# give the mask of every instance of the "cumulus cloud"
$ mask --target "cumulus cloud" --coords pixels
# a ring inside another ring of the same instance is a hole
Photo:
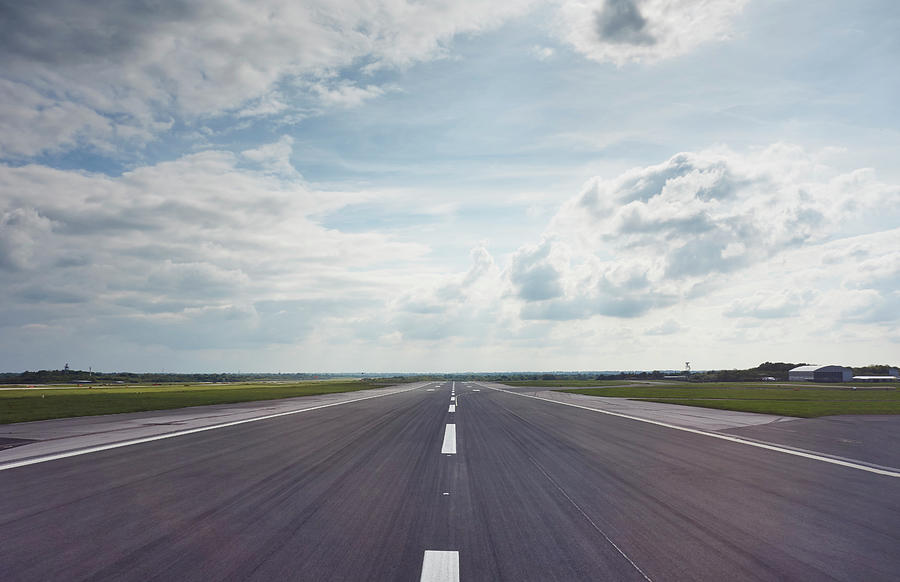
[[[781,319],[793,316],[801,312],[803,308],[813,300],[815,292],[809,289],[801,291],[794,289],[786,289],[775,292],[757,293],[752,297],[735,300],[724,314],[729,317],[747,317],[761,319]]]
[[[561,4],[558,26],[561,36],[576,50],[593,60],[621,65],[631,61],[652,62],[685,54],[701,44],[728,38],[734,20],[748,0],[709,0],[702,2],[690,0],[569,0]]]
[[[873,212],[895,208],[900,196],[900,187],[879,182],[871,171],[864,169],[842,173],[826,167],[814,155],[794,146],[780,144],[746,155],[725,149],[680,153],[660,164],[629,170],[616,177],[591,179],[580,194],[564,204],[553,220],[541,245],[521,247],[514,255],[506,275],[518,298],[524,301],[523,319],[572,320],[600,315],[633,318],[684,299],[695,300],[716,288],[716,283],[755,265],[763,264],[792,249],[798,249],[853,235],[857,221]],[[811,298],[802,292],[737,299],[727,313],[734,317],[774,318],[786,316]],[[852,256],[866,256],[866,249],[855,249]]]
[[[849,321],[887,325],[895,328],[900,322],[900,250],[875,248],[875,256],[862,261],[852,260],[853,255],[848,263],[854,265],[854,270],[845,277],[842,283],[843,291],[841,295],[852,298],[851,302],[839,300],[840,305],[836,305],[844,318]]]
[[[167,337],[183,346],[191,326],[214,329],[195,333],[262,343],[278,341],[287,332],[272,319],[292,321],[297,335],[311,328],[311,324],[298,325],[298,318],[311,323],[347,307],[348,312],[364,304],[370,307],[390,298],[395,281],[379,275],[378,264],[416,260],[427,251],[421,244],[396,242],[378,233],[340,233],[318,225],[310,216],[365,199],[365,194],[314,191],[292,176],[285,178],[291,146],[289,140],[242,155],[212,151],[130,171],[117,178],[82,172],[57,170],[35,165],[16,167],[0,166],[0,187],[5,195],[0,201],[0,269],[16,273],[0,280],[0,296],[4,297],[3,321],[8,325],[63,325],[103,331],[127,340],[161,342]],[[354,276],[349,270],[364,267],[370,275]],[[299,310],[296,301],[312,307]]]
[[[480,343],[495,333],[512,312],[506,309],[502,300],[503,284],[502,275],[491,254],[484,245],[479,245],[470,250],[471,265],[466,272],[427,279],[426,284],[404,293],[388,305],[385,313],[364,323],[363,328],[377,330],[373,335],[382,339],[394,337],[400,340],[412,340],[433,341],[467,337]]]
[[[606,0],[604,5],[596,14],[596,31],[601,41],[616,44],[635,44],[639,45],[654,44],[657,40],[647,32],[647,21],[641,14],[634,0]]]
[[[443,55],[453,35],[492,28],[526,9],[529,2],[421,2],[398,0],[359,3],[355,0],[329,0],[238,2],[214,0],[163,3],[132,0],[109,3],[63,0],[48,0],[37,4],[6,3],[0,23],[0,50],[5,58],[0,84],[0,155],[25,157],[82,143],[101,147],[123,139],[146,140],[172,123],[173,117],[188,119],[204,118],[230,112],[249,118],[285,111],[291,105],[279,90],[279,84],[307,89],[323,105],[353,106],[384,91],[372,83],[359,85],[335,78],[340,71],[404,66]]]
[[[526,301],[538,301],[556,298],[562,294],[561,274],[554,264],[560,257],[558,252],[551,256],[551,251],[562,247],[553,245],[552,241],[546,240],[538,246],[520,248],[513,257],[509,270],[509,277],[516,289],[518,297]]]
[[[3,211],[0,217],[0,268],[15,271],[27,269],[32,266],[35,256],[40,250],[52,227],[51,221],[33,208],[9,207]]]

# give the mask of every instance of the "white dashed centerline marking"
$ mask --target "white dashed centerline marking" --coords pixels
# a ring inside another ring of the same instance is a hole
[[[455,413],[456,409],[456,405],[452,404],[448,406],[450,407],[449,408],[448,412],[451,413]]]
[[[456,429],[455,424],[446,424],[445,432],[441,454],[456,454]]]
[[[426,550],[424,554],[421,577],[419,582],[459,582],[459,551],[444,551]]]

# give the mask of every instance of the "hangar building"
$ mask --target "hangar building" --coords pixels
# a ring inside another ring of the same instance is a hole
[[[900,371],[896,368],[889,368],[887,375],[867,375],[853,376],[852,381],[868,382],[895,382],[900,381]]]
[[[853,376],[852,369],[847,367],[832,365],[819,366],[815,365],[798,366],[788,371],[788,379],[792,381],[834,382],[850,382]]]

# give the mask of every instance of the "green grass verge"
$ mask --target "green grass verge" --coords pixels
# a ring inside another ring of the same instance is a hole
[[[738,411],[807,418],[823,416],[855,414],[900,414],[900,402],[882,401],[829,401],[825,402],[817,401],[738,400],[662,399],[646,399],[648,401]]]
[[[527,380],[525,381],[503,381],[502,384],[510,386],[523,387],[533,386],[536,387],[594,387],[629,384],[633,382],[628,380]]]
[[[46,389],[36,388],[0,391],[0,424],[69,417],[169,409],[196,406],[257,401],[362,390],[380,387],[384,385],[357,381],[333,381],[329,380],[280,384],[262,383],[231,384],[221,385],[199,384],[124,387],[120,386],[67,389]]]
[[[750,388],[745,384],[717,384],[703,387],[679,385],[671,387],[619,387],[565,390],[563,391],[598,396],[619,397],[657,402],[719,409],[802,417],[848,414],[900,414],[900,390],[880,386],[881,389],[849,390],[844,387],[828,388]]]

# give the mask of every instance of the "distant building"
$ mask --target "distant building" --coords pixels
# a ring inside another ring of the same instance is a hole
[[[900,372],[895,368],[890,368],[887,375],[867,375],[853,376],[852,380],[860,382],[896,382],[900,381]]]
[[[789,381],[835,382],[847,382],[851,381],[853,374],[852,370],[847,367],[832,365],[821,366],[813,365],[806,365],[797,367],[789,370]]]

